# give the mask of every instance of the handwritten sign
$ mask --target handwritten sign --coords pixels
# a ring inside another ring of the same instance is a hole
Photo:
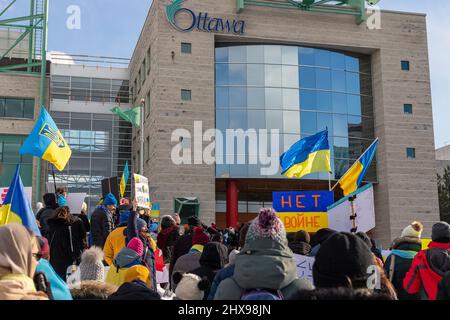
[[[333,192],[327,191],[302,191],[300,192],[273,192],[273,207],[277,212],[279,217],[285,226],[287,232],[295,232],[301,230],[313,233],[323,228],[328,227],[327,207],[334,202],[334,196]]]
[[[149,187],[148,180],[146,177],[136,174],[134,174],[135,188],[135,195],[138,207],[147,209],[151,209],[150,197],[149,192]]]
[[[296,261],[297,271],[297,276],[300,278],[306,279],[310,281],[313,285],[313,265],[315,261],[315,258],[296,254],[294,254],[294,257]]]

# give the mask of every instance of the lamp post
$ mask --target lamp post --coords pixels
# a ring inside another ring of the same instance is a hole
[[[141,106],[140,133],[140,174],[143,175],[144,175],[144,129],[144,113],[145,103],[145,99],[141,99]]]

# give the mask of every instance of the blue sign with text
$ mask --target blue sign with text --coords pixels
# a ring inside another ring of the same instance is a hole
[[[297,192],[273,192],[273,208],[278,212],[327,212],[327,207],[334,203],[334,193],[331,191],[299,191]]]

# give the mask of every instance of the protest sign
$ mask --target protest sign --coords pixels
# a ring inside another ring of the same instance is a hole
[[[135,188],[134,187],[136,202],[137,200],[137,206],[143,208],[147,209],[151,209],[150,197],[149,192],[149,187],[148,180],[146,177],[136,174],[134,174]]]
[[[87,193],[69,193],[67,197],[67,204],[66,204],[69,208],[71,213],[76,214],[81,212],[81,209],[84,201],[87,196]]]
[[[326,208],[334,202],[334,196],[333,192],[327,191],[301,191],[297,192],[273,192],[273,207],[284,224],[287,232],[295,232],[300,230],[304,230],[312,233],[316,232],[320,229],[328,227],[328,222]]]
[[[303,278],[309,280],[312,284],[313,282],[313,273],[312,271],[315,258],[296,254],[294,254],[294,257],[296,261],[297,271],[297,275],[299,278]]]
[[[341,232],[350,232],[353,227],[352,221],[350,217],[352,214],[351,204],[349,198],[356,194],[356,198],[354,201],[354,206],[356,214],[356,221],[357,231],[367,232],[375,228],[375,215],[373,185],[368,184],[359,189],[354,193],[349,196],[344,198],[332,205],[328,207],[328,227]]]
[[[4,201],[8,192],[9,188],[10,187],[0,187],[0,208],[1,208]],[[24,187],[24,189],[29,201],[30,201],[30,204],[32,204],[31,199],[32,201],[32,187]]]

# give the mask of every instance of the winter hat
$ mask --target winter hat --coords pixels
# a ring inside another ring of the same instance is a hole
[[[141,257],[143,256],[144,250],[142,241],[139,238],[135,237],[131,239],[126,247],[134,251]]]
[[[125,272],[124,277],[124,282],[131,282],[135,280],[139,280],[145,283],[149,282],[150,273],[148,268],[142,265],[136,265],[131,267]]]
[[[104,281],[104,271],[103,258],[104,254],[101,248],[94,246],[84,251],[81,256],[81,262],[79,266],[80,272],[80,280],[83,281],[89,280],[98,281]]]
[[[230,252],[228,260],[229,261],[228,264],[225,265],[225,267],[227,267],[231,265],[234,265],[235,263],[236,258],[238,253],[239,253],[239,251],[235,249],[234,249]]]
[[[125,211],[124,211],[120,213],[120,219],[119,224],[126,224],[128,223],[129,213],[131,212]]]
[[[304,242],[309,244],[310,242],[310,237],[309,233],[304,230],[299,230],[301,231],[296,232],[294,236],[294,241],[299,241]]]
[[[342,232],[334,234],[322,243],[316,256],[313,268],[313,273],[314,285],[318,288],[349,287],[356,288],[366,288],[366,281],[369,275],[367,272],[369,266],[374,265],[374,257],[364,240],[353,234]]]
[[[116,198],[112,193],[108,193],[104,199],[103,201],[103,205],[112,205],[117,206],[118,203]]]
[[[275,210],[271,208],[262,208],[259,214],[251,223],[248,231],[246,237],[246,244],[247,242],[259,239],[269,238],[279,243],[282,243],[287,245],[287,241],[285,228],[281,220],[277,216]]]
[[[419,222],[415,221],[411,223],[411,224],[404,228],[401,234],[401,237],[408,237],[421,238],[421,234],[423,230],[423,225]]]
[[[199,218],[195,216],[192,216],[188,218],[188,222],[187,220],[189,226],[193,226],[193,227],[197,226],[201,226],[201,222]]]
[[[205,233],[203,228],[201,227],[195,227],[194,230],[192,240],[192,245],[204,245],[208,243],[210,241],[209,236]]]
[[[356,235],[357,236],[364,241],[369,248],[370,250],[372,247],[372,243],[370,238],[365,232],[359,231],[361,232],[357,232]]]
[[[173,275],[173,280],[176,285],[175,294],[178,299],[183,300],[203,300],[204,296],[204,292],[209,288],[209,282],[206,278],[202,279],[197,275],[189,273],[182,274],[176,271]]]
[[[144,220],[140,218],[138,218],[136,222],[137,228],[139,230],[143,229],[142,228],[147,226],[147,222]]]
[[[435,224],[434,224],[432,228],[432,240],[433,242],[446,243],[450,243],[450,225],[446,222],[439,222]]]

